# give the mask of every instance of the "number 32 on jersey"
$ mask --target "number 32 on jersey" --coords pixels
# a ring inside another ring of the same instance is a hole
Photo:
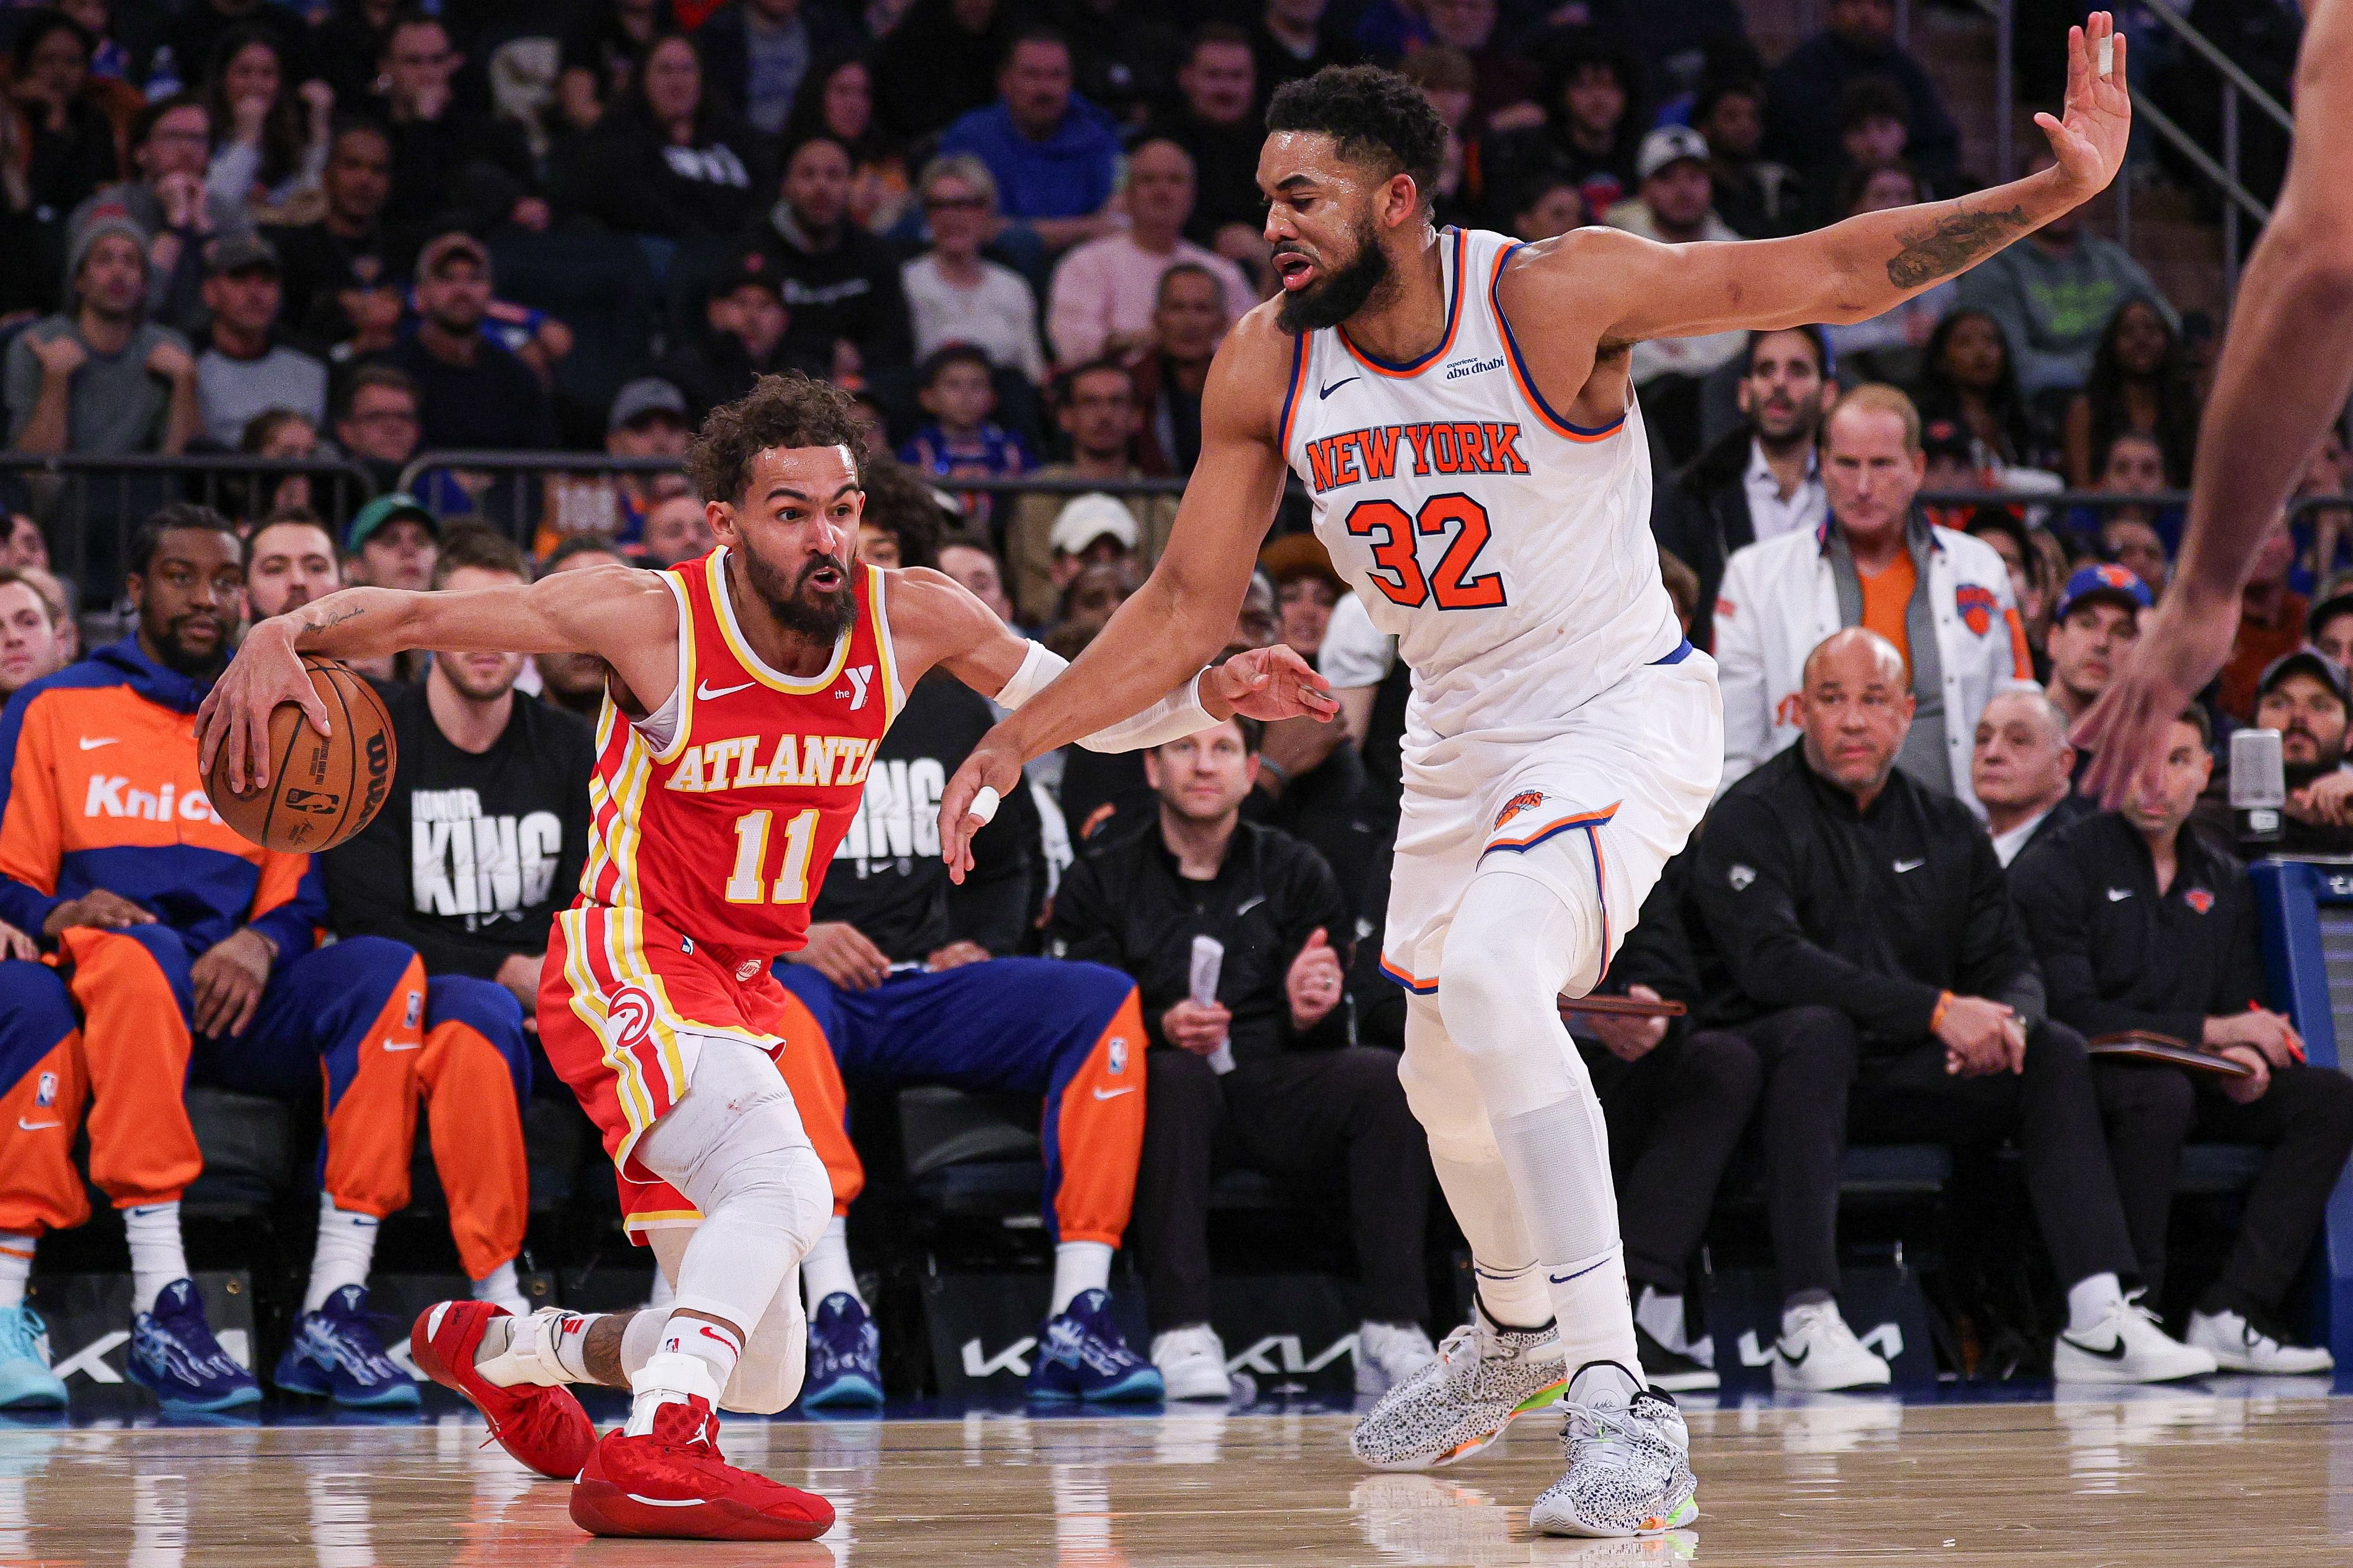
[[[1413,515],[1386,498],[1357,501],[1344,522],[1350,535],[1369,539],[1375,563],[1373,584],[1388,601],[1409,609],[1430,602],[1443,610],[1494,608],[1508,603],[1500,574],[1476,571],[1476,561],[1491,536],[1489,514],[1480,503],[1465,494],[1451,492],[1429,498]],[[1425,574],[1416,553],[1418,538],[1452,533],[1435,567]]]

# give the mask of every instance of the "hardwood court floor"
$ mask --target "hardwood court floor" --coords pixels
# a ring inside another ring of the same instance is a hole
[[[961,1568],[972,1564],[1101,1568],[1243,1568],[1269,1564],[1487,1568],[1491,1565],[1995,1563],[2030,1558],[2075,1568],[2262,1562],[2294,1568],[2353,1563],[2353,1400],[2268,1389],[2252,1394],[2144,1393],[2036,1404],[1905,1405],[1831,1399],[1693,1412],[1704,1515],[1689,1535],[1648,1542],[1572,1542],[1529,1536],[1525,1505],[1557,1471],[1556,1442],[1525,1421],[1497,1451],[1433,1476],[1372,1476],[1349,1462],[1346,1415],[1185,1413],[1124,1418],[1039,1418],[993,1412],[939,1421],[729,1423],[723,1439],[732,1458],[832,1498],[840,1521],[824,1542],[768,1546],[590,1541],[569,1524],[563,1485],[533,1479],[481,1440],[480,1422],[451,1417],[427,1425],[112,1428],[0,1426],[0,1564],[122,1564],[129,1568],[388,1568],[449,1563],[541,1568],[670,1564]]]

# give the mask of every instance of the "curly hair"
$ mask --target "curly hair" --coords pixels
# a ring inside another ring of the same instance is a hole
[[[734,503],[744,495],[754,459],[761,451],[839,446],[847,448],[862,484],[867,457],[858,409],[849,393],[797,372],[760,376],[748,395],[710,411],[686,456],[686,468],[702,500]]]
[[[1391,175],[1401,171],[1412,177],[1426,206],[1437,187],[1446,138],[1445,127],[1421,89],[1397,73],[1374,66],[1326,67],[1310,77],[1287,83],[1275,92],[1265,118],[1268,131],[1320,133],[1332,137],[1342,158],[1377,163]]]
[[[892,535],[898,542],[902,566],[934,566],[942,536],[950,521],[930,484],[918,472],[881,453],[870,457],[864,468],[865,504],[861,520]]]

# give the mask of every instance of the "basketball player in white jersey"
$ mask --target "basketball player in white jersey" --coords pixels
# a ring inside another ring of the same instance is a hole
[[[1868,215],[1793,239],[1669,247],[1602,227],[1525,246],[1500,235],[1433,230],[1429,202],[1444,132],[1423,96],[1400,78],[1371,68],[1329,68],[1275,95],[1259,171],[1282,298],[1252,310],[1219,349],[1203,403],[1203,453],[1156,572],[1070,671],[983,740],[945,793],[941,830],[952,873],[969,866],[968,837],[1031,757],[1145,705],[1227,638],[1289,469],[1314,493],[1316,535],[1414,673],[1384,971],[1412,994],[1401,1076],[1478,1269],[1478,1310],[1425,1372],[1394,1388],[1359,1425],[1352,1446],[1366,1463],[1404,1470],[1448,1463],[1492,1444],[1514,1415],[1565,1397],[1567,1470],[1530,1511],[1536,1529],[1565,1534],[1635,1535],[1675,1529],[1697,1513],[1684,1424],[1671,1402],[1642,1385],[1600,1110],[1555,1003],[1592,988],[1666,860],[1683,847],[1717,783],[1724,744],[1713,661],[1683,642],[1655,563],[1646,442],[1628,377],[1628,346],[1646,339],[1867,320],[1977,262],[2102,190],[2118,168],[2129,130],[2123,41],[2098,12],[2072,35],[2064,117],[2037,116],[2059,159],[2047,172],[1958,201]]]

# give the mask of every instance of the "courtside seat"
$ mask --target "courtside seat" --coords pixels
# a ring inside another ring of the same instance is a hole
[[[1941,1192],[1953,1176],[1949,1149],[1936,1144],[1852,1145],[1845,1151],[1841,1165],[1841,1192],[1842,1196],[1889,1197],[1932,1196]]]
[[[266,1211],[291,1184],[293,1160],[293,1116],[289,1107],[276,1100],[207,1088],[190,1088],[185,1100],[205,1166],[184,1197],[184,1210],[194,1216],[237,1219]]]

